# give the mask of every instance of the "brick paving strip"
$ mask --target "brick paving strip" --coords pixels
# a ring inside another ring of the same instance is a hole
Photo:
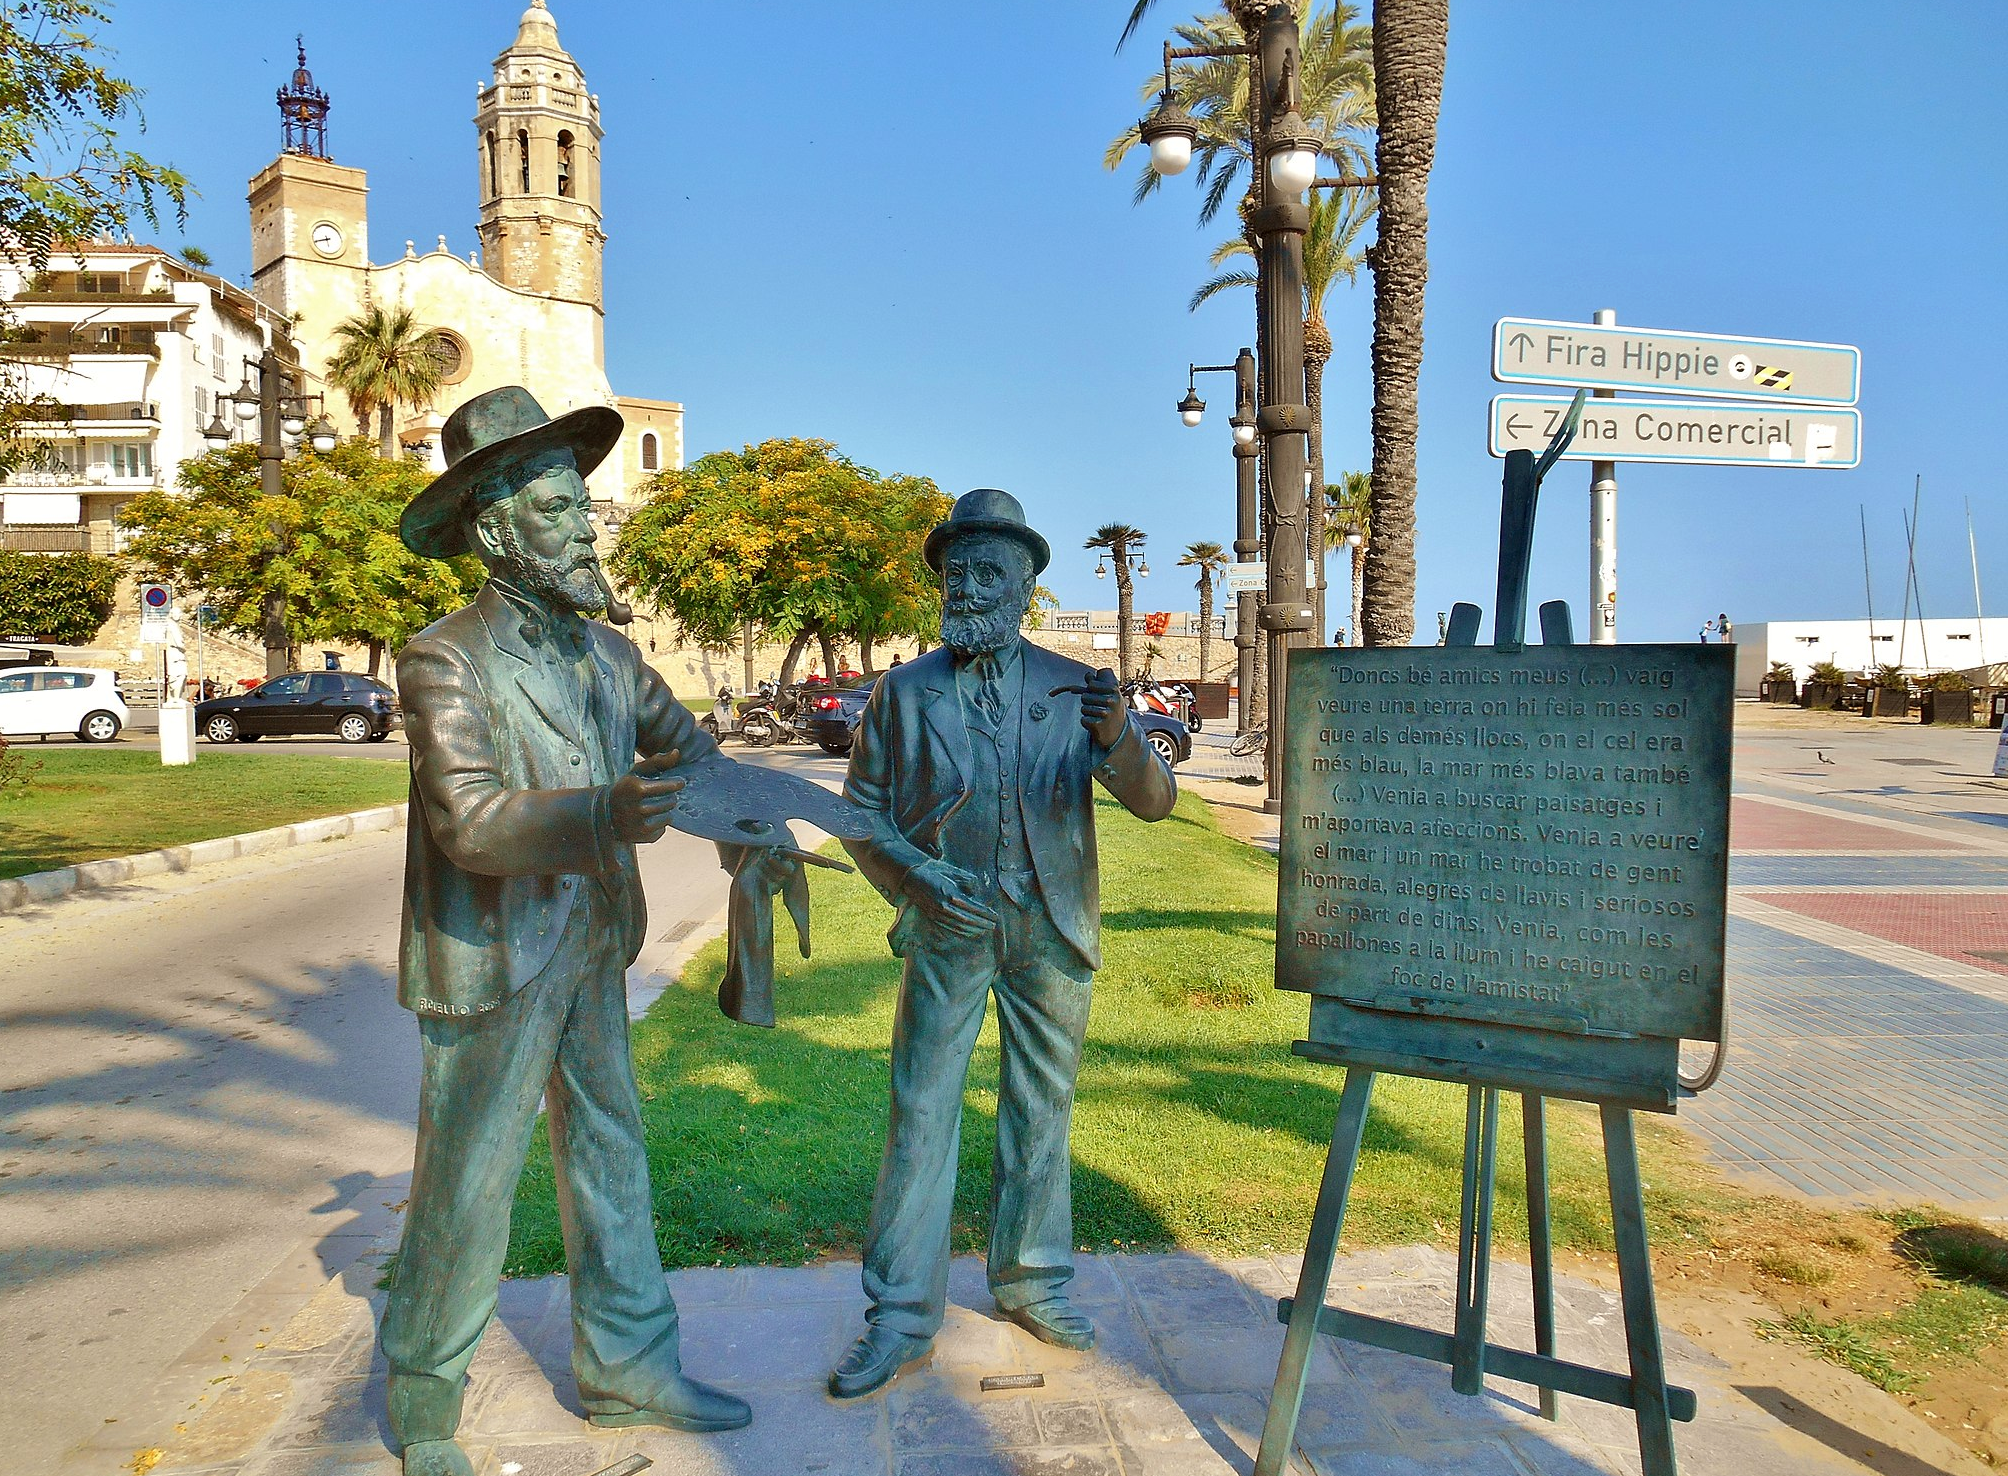
[[[1768,794],[1740,794],[1733,800],[1729,964],[1730,1051],[1717,1088],[1682,1105],[1680,1117],[1732,1176],[1850,1205],[1931,1201],[1985,1218],[2008,1215],[2008,847],[1991,837]]]
[[[657,1429],[596,1430],[584,1423],[569,1370],[570,1328],[565,1277],[505,1282],[501,1313],[474,1362],[462,1436],[481,1476],[590,1476],[637,1452],[667,1476],[1048,1476],[1244,1476],[1253,1460],[1282,1337],[1274,1300],[1294,1289],[1297,1261],[1285,1256],[1220,1260],[1177,1254],[1083,1257],[1075,1293],[1100,1326],[1100,1347],[1089,1355],[1054,1351],[994,1317],[977,1259],[953,1263],[948,1323],[931,1358],[877,1397],[840,1404],[822,1391],[828,1367],[862,1324],[857,1263],[680,1271],[668,1277],[682,1312],[686,1366],[752,1401],[756,1421],[744,1432],[696,1437]],[[154,1471],[195,1476],[396,1476],[384,1422],[384,1365],[374,1346],[378,1270],[396,1232],[391,1228],[287,1317],[257,1295],[189,1353],[181,1390],[198,1389]],[[1539,1419],[1532,1388],[1494,1379],[1479,1398],[1453,1395],[1445,1367],[1324,1338],[1315,1356],[1293,1470],[1304,1476],[1456,1472],[1471,1476],[1610,1476],[1638,1470],[1630,1413],[1564,1396],[1559,1424]],[[1667,1332],[1670,1377],[1698,1391],[1700,1418],[1675,1430],[1682,1470],[1692,1476],[1862,1472],[1851,1456],[1872,1453],[1865,1438],[1800,1410],[1797,1429],[1774,1416],[1728,1367],[1677,1332]],[[1448,1329],[1455,1265],[1450,1253],[1417,1246],[1343,1255],[1334,1282],[1345,1306]],[[1624,1366],[1622,1315],[1615,1292],[1565,1275],[1558,1283],[1558,1334],[1563,1355],[1609,1367]],[[1531,1312],[1525,1277],[1501,1266],[1493,1292],[1493,1339],[1531,1347]],[[67,1472],[131,1471],[132,1449],[109,1436],[74,1455]],[[1950,1470],[1980,1470],[1915,1420],[1917,1442]],[[216,1349],[256,1340],[231,1366]],[[220,1366],[235,1377],[204,1386]],[[1814,1435],[1850,1446],[1845,1456]]]

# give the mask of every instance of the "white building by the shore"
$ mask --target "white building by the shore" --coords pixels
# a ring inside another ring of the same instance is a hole
[[[2008,617],[1962,617],[1921,619],[1912,618],[1809,620],[1738,623],[1735,627],[1737,696],[1754,697],[1773,662],[1791,663],[1796,681],[1805,682],[1813,665],[1828,661],[1848,672],[1871,672],[1882,665],[1898,665],[1911,675],[1961,670],[2008,661]]]

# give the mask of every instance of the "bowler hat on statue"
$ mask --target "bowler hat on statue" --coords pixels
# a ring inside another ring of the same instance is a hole
[[[592,471],[618,442],[624,423],[611,407],[594,405],[551,418],[524,387],[508,386],[482,393],[459,407],[447,418],[440,438],[447,468],[403,510],[399,531],[404,544],[422,556],[447,559],[469,551],[467,523],[482,505],[498,501],[514,490],[504,483],[498,487],[489,474],[506,470],[550,449],[571,450],[580,478]]]
[[[953,505],[948,519],[934,528],[924,542],[924,557],[929,567],[939,575],[947,546],[954,539],[967,533],[991,533],[1009,537],[1021,543],[1032,554],[1034,575],[1041,573],[1051,560],[1048,541],[1026,524],[1022,506],[1014,496],[999,489],[979,488],[962,495]]]

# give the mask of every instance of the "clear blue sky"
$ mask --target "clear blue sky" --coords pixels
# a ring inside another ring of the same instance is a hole
[[[1047,581],[1067,607],[1114,603],[1079,543],[1098,522],[1121,517],[1147,530],[1154,558],[1139,608],[1191,608],[1191,584],[1172,562],[1186,541],[1233,536],[1226,378],[1201,387],[1214,409],[1197,432],[1175,419],[1187,359],[1224,363],[1253,332],[1246,294],[1185,311],[1218,231],[1201,231],[1185,179],[1141,207],[1100,161],[1179,9],[1169,0],[1120,58],[1112,50],[1129,1],[708,7],[552,0],[561,35],[603,102],[609,372],[618,391],[684,401],[691,455],[776,435],[824,436],[867,465],[1016,492],[1058,551]],[[1418,637],[1455,598],[1490,602],[1500,467],[1483,450],[1490,325],[1505,313],[1582,320],[1604,306],[1631,324],[1860,344],[1865,457],[1859,471],[1621,468],[1620,633],[1626,640],[1691,639],[1704,618],[1855,617],[1864,609],[1858,504],[1867,503],[1878,614],[1898,608],[1904,564],[1900,511],[1924,476],[1919,575],[1928,614],[1971,613],[1962,499],[1971,498],[1991,610],[2008,606],[2008,508],[2000,494],[2008,179],[2007,7],[1975,0],[1897,7],[1844,0],[1705,0],[1681,6],[1453,0],[1448,82],[1434,179],[1420,457]],[[316,79],[332,93],[331,152],[370,171],[372,250],[379,260],[443,232],[458,252],[475,245],[474,92],[516,26],[516,0],[216,6],[191,0],[122,0],[110,32],[124,70],[148,90],[146,151],[182,166],[203,190],[186,233],[233,276],[248,268],[244,184],[278,146],[274,97],[303,29]],[[1371,295],[1366,276],[1330,304],[1336,351],[1326,386],[1328,470],[1366,465]],[[1587,589],[1586,466],[1565,463],[1550,478],[1536,543],[1535,599],[1567,597],[1582,622]]]

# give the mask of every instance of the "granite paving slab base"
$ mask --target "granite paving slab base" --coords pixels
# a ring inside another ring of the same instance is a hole
[[[823,1392],[827,1368],[862,1326],[858,1265],[680,1271],[668,1278],[681,1308],[686,1369],[749,1398],[756,1418],[747,1430],[704,1437],[654,1429],[596,1431],[584,1422],[570,1371],[567,1282],[561,1277],[505,1283],[500,1314],[473,1362],[462,1437],[480,1476],[593,1476],[638,1453],[662,1476],[1241,1476],[1252,1470],[1282,1337],[1273,1299],[1293,1287],[1299,1266],[1291,1256],[1219,1260],[1178,1254],[1083,1257],[1073,1292],[1100,1327],[1100,1345],[1088,1354],[1052,1350],[996,1317],[977,1260],[953,1264],[949,1319],[931,1358],[876,1397],[839,1403]],[[1495,1379],[1478,1398],[1454,1395],[1444,1366],[1320,1338],[1291,1469],[1298,1476],[1619,1476],[1640,1471],[1631,1414],[1565,1396],[1558,1424],[1540,1419],[1533,1388]],[[384,1365],[374,1346],[376,1257],[367,1257],[325,1286],[181,1425],[153,1470],[160,1476],[396,1476],[384,1421]],[[1699,1393],[1700,1419],[1675,1428],[1682,1471],[1691,1476],[1859,1472],[1867,1468],[1780,1421],[1735,1389],[1730,1369],[1687,1338],[1666,1334],[1671,1376]],[[1345,1255],[1335,1273],[1332,1299],[1350,1308],[1448,1329],[1455,1264],[1449,1253],[1412,1246]],[[1621,1369],[1625,1337],[1616,1293],[1564,1276],[1558,1286],[1558,1336],[1563,1357]],[[1493,1340],[1531,1347],[1531,1303],[1523,1272],[1495,1270]],[[131,1471],[131,1455],[104,1450],[102,1472]]]

